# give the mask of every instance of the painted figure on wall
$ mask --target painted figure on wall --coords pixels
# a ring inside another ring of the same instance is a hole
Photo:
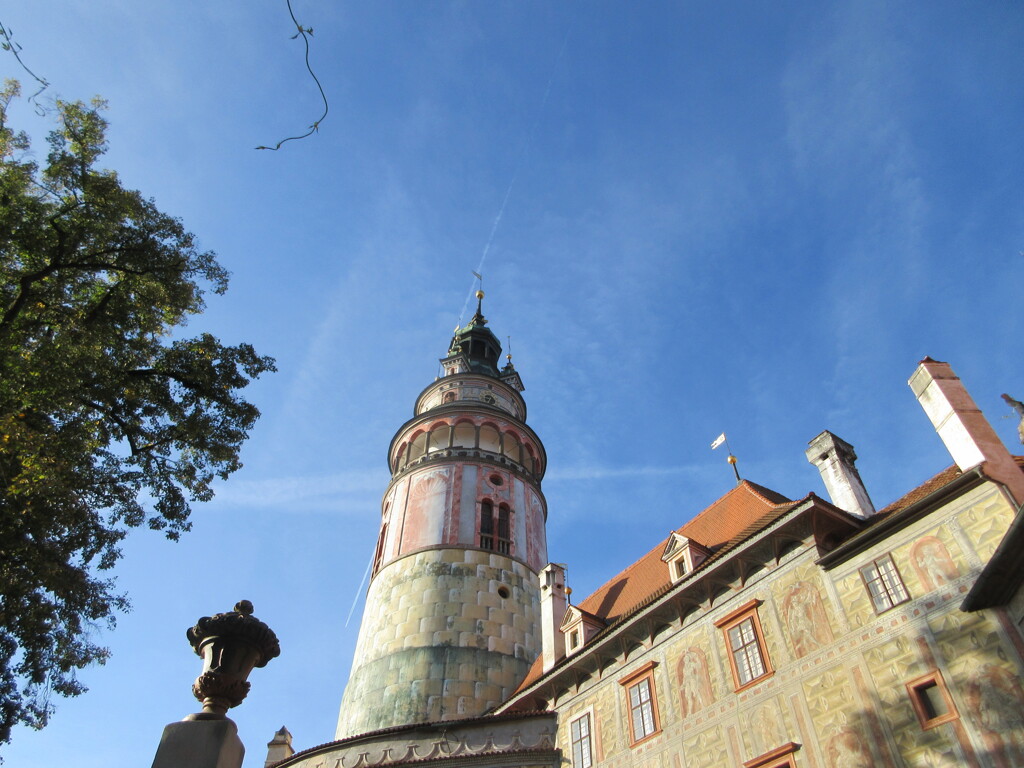
[[[782,602],[782,609],[792,642],[796,657],[802,657],[808,653],[832,642],[833,637],[819,593],[813,585],[807,582],[798,582],[790,587]]]
[[[869,751],[862,737],[853,728],[843,727],[832,735],[826,743],[826,752],[831,768],[871,768],[874,764]]]
[[[712,703],[713,698],[705,654],[700,648],[692,647],[685,651],[678,664],[678,670],[680,682],[681,707],[684,718],[695,713]]]
[[[416,476],[411,487],[405,518],[403,536],[403,550],[430,543],[439,539],[449,502],[448,495],[450,489],[449,470],[446,466]]]
[[[780,710],[776,701],[757,708],[750,720],[750,730],[754,747],[752,754],[756,756],[766,753],[778,747],[788,740],[783,735]]]
[[[959,570],[944,544],[937,538],[933,536],[926,536],[917,541],[911,549],[911,562],[921,582],[928,592],[950,583],[960,576]]]
[[[979,665],[971,674],[965,689],[964,696],[973,720],[982,734],[986,749],[990,753],[997,768],[1019,768],[1024,765],[1024,693],[1019,679],[1001,666],[987,663]]]

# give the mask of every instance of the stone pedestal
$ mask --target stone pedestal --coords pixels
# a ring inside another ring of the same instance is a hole
[[[169,724],[165,728],[151,768],[241,768],[244,754],[244,747],[237,734],[237,726],[231,719],[223,718],[206,720],[186,720]]]

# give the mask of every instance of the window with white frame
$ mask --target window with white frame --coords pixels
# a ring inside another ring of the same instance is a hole
[[[630,712],[630,719],[634,742],[638,741],[654,733],[656,729],[655,724],[650,680],[646,678],[639,681],[628,689]]]
[[[744,688],[773,673],[767,653],[764,638],[757,611],[762,601],[754,599],[714,623],[723,630],[729,651],[730,665],[737,691]]]
[[[871,599],[876,613],[881,613],[899,604],[908,601],[910,597],[891,555],[887,554],[860,569],[860,573]]]
[[[766,674],[766,668],[752,617],[747,617],[727,631],[738,680],[741,686],[746,684]]]
[[[660,723],[653,671],[657,663],[651,661],[618,681],[625,689],[629,714],[629,723],[632,746],[644,740],[660,732]]]
[[[591,731],[591,715],[588,711],[570,723],[570,735],[572,755],[572,768],[590,768],[593,764],[593,743]]]

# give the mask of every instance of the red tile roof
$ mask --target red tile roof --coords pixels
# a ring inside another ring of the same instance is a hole
[[[791,502],[786,497],[749,481],[742,482],[676,531],[715,552],[745,529],[779,505]],[[620,573],[578,604],[581,609],[612,623],[671,582],[669,570],[661,558],[667,542],[667,536],[646,555]]]
[[[890,516],[912,505],[951,482],[962,474],[960,468],[954,464],[935,475],[877,512],[872,521]],[[1012,456],[1016,464],[1024,471],[1024,456]]]
[[[680,528],[676,532],[703,545],[715,553],[748,538],[801,503],[757,484],[744,480]],[[661,558],[667,543],[668,536],[647,554],[618,574],[581,602],[577,607],[613,624],[668,588],[671,582],[669,570]],[[872,525],[906,508],[948,484],[962,473],[954,464],[942,471],[877,512],[867,523]],[[542,676],[542,656],[536,659],[518,690],[523,690]],[[1014,456],[1015,461],[1024,471],[1024,456]]]
[[[934,476],[878,511],[875,518],[879,519],[890,516],[919,501],[950,482],[961,474],[960,468],[954,464]]]
[[[702,545],[714,553],[730,543],[749,536],[769,520],[778,516],[777,512],[788,510],[794,503],[783,495],[745,479],[675,532]],[[667,543],[668,536],[649,552],[582,601],[576,607],[610,624],[621,618],[669,587],[671,580],[668,567],[661,558]],[[543,675],[543,659],[540,655],[532,665],[519,689],[524,689]]]

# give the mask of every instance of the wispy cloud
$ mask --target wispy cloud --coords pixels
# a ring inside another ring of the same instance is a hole
[[[213,504],[218,506],[305,512],[316,511],[327,511],[340,514],[372,512],[378,505],[382,488],[386,487],[387,479],[380,472],[368,471],[350,471],[330,475],[275,477],[256,480],[234,479],[218,488]]]
[[[691,465],[681,465],[677,466],[644,466],[622,467],[582,466],[567,468],[550,472],[545,477],[546,482],[612,479],[635,477],[670,476],[698,473],[699,469]]]

